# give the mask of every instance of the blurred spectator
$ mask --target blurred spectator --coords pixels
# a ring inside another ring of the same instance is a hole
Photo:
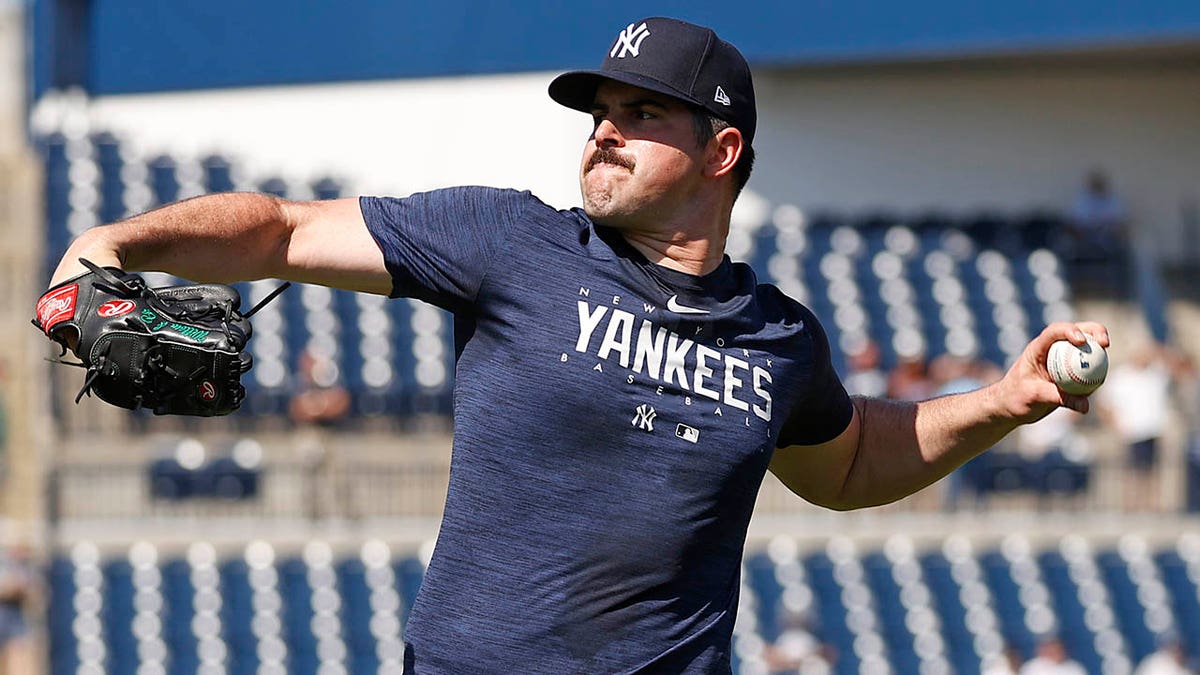
[[[1167,428],[1169,419],[1171,375],[1167,365],[1168,351],[1160,345],[1150,344],[1137,349],[1124,361],[1110,371],[1106,383],[1099,391],[1102,417],[1117,433],[1126,449],[1126,459],[1129,472],[1123,483],[1125,487],[1125,507],[1130,510],[1158,510],[1161,506],[1160,494],[1156,482],[1161,440]]]
[[[1197,672],[1188,667],[1186,651],[1178,635],[1170,633],[1159,637],[1157,650],[1149,654],[1139,663],[1133,675],[1187,675]]]
[[[981,671],[981,675],[1018,675],[1021,671],[1021,667],[1024,662],[1024,659],[1019,649],[1014,645],[1008,644],[1001,655],[995,658],[989,663],[985,664]]]
[[[928,369],[930,385],[936,387],[933,395],[942,396],[968,392],[981,388],[1000,376],[991,364],[983,360],[946,353],[938,356],[930,364]],[[979,469],[987,460],[983,454],[966,463],[947,477],[941,505],[944,511],[950,511],[956,509],[965,484],[971,482]]]
[[[1112,291],[1124,292],[1128,287],[1129,216],[1123,201],[1112,192],[1108,175],[1098,169],[1093,169],[1084,180],[1084,188],[1076,198],[1068,217],[1069,245],[1067,256],[1076,272],[1076,281],[1089,281],[1094,278],[1078,279],[1084,268],[1095,271],[1094,280],[1104,282]]]
[[[1035,656],[1021,667],[1018,675],[1086,675],[1086,670],[1077,662],[1070,657],[1062,640],[1056,636],[1049,636],[1042,639],[1039,644]]]
[[[1056,451],[1082,458],[1082,453],[1071,446],[1077,446],[1082,439],[1077,435],[1076,426],[1078,415],[1069,409],[1060,407],[1039,421],[1019,428],[1014,437],[1016,449],[1028,461],[1038,461],[1050,453]]]
[[[6,364],[4,360],[0,360],[0,484],[7,478],[8,460],[9,456],[8,449],[9,425],[7,401],[5,397],[5,391],[7,384],[7,377]]]
[[[29,616],[40,596],[40,577],[34,560],[32,547],[23,541],[9,545],[0,555],[0,660],[5,674],[20,675],[37,672],[38,654]]]
[[[1191,513],[1200,512],[1200,373],[1193,358],[1188,354],[1179,352],[1174,365],[1175,371],[1174,375],[1177,398],[1182,411],[1187,434],[1185,461],[1185,482],[1184,509]]]
[[[326,357],[316,355],[310,350],[305,350],[300,356],[298,362],[298,387],[289,404],[289,413],[292,420],[301,425],[335,425],[346,417],[350,408],[350,396],[348,391],[337,382],[337,365]]]
[[[345,515],[350,495],[343,468],[340,453],[332,452],[321,430],[327,427],[334,427],[346,419],[350,411],[351,399],[349,391],[338,383],[337,367],[333,360],[305,349],[300,355],[298,362],[298,387],[289,404],[289,414],[293,422],[308,431],[295,435],[297,450],[307,466],[309,517],[314,520],[337,515]]]
[[[833,672],[833,666],[836,660],[836,650],[830,645],[821,641],[812,633],[806,620],[800,615],[791,615],[779,636],[773,644],[768,645],[765,654],[769,671],[773,673],[798,673],[802,675],[827,675]]]
[[[888,375],[887,397],[892,399],[910,401],[920,401],[932,397],[936,389],[935,385],[928,377],[926,360],[923,354],[903,355]]]
[[[842,382],[849,394],[877,398],[887,395],[888,377],[881,367],[881,355],[879,346],[873,341],[865,337],[851,345],[847,352],[849,371]]]
[[[1033,473],[1032,479],[1042,497],[1057,495],[1080,495],[1088,485],[1093,457],[1090,444],[1076,429],[1081,416],[1067,408],[1058,408],[1038,422],[1019,428],[1014,438],[1016,450]]]
[[[1128,245],[1128,214],[1123,201],[1113,193],[1108,176],[1102,170],[1096,169],[1087,174],[1082,191],[1076,199],[1069,215],[1068,223],[1071,245],[1069,256],[1076,263],[1098,263],[1102,266],[1108,266],[1110,272],[1115,272],[1114,266],[1122,264]]]

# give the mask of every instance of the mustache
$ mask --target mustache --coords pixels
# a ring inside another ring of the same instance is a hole
[[[626,169],[631,172],[635,169],[635,161],[633,158],[623,155],[608,147],[599,147],[588,160],[584,173],[589,173],[597,164],[604,163],[619,166]]]

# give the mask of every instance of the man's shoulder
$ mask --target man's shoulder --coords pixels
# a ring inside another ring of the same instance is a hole
[[[756,302],[763,311],[769,315],[777,315],[783,318],[795,318],[807,321],[817,321],[816,316],[807,306],[800,301],[790,296],[773,283],[761,283],[755,282],[754,291]],[[735,266],[744,266],[752,276],[753,270],[744,263],[735,263]]]
[[[529,190],[480,186],[463,186],[455,189],[464,191],[478,199],[489,200],[509,210],[515,216],[522,216],[539,221],[568,221],[579,224],[585,223],[588,219],[580,208],[562,209],[549,204]]]

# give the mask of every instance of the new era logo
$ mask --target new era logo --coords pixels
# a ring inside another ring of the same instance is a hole
[[[722,87],[718,85],[715,92],[714,100],[719,103],[725,106],[731,105],[731,100]]]
[[[617,41],[610,52],[610,58],[625,58],[628,53],[635,58],[639,56],[641,44],[650,34],[647,26],[644,22],[635,28],[632,23],[622,30],[618,36]]]

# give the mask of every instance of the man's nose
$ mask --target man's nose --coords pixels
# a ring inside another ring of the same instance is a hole
[[[624,140],[618,128],[608,118],[600,121],[595,130],[593,136],[597,146],[620,147],[624,145]]]

